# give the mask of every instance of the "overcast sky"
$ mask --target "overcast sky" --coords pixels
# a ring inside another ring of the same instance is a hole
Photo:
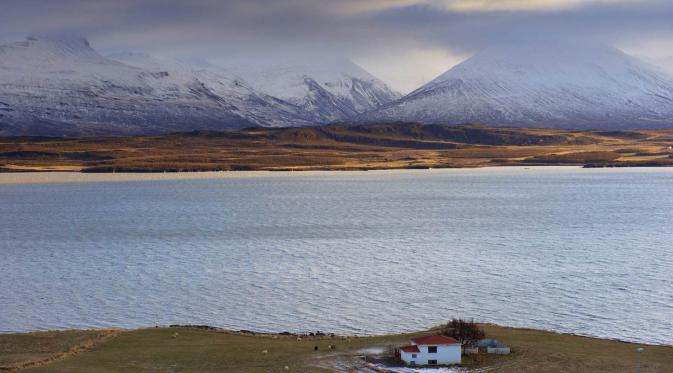
[[[185,56],[211,59],[224,63],[245,63],[256,60],[271,61],[293,57],[304,59],[315,57],[348,57],[399,90],[405,93],[429,80],[489,44],[515,41],[534,35],[543,36],[593,38],[615,45],[628,52],[673,67],[673,1],[667,0],[208,0],[0,0],[0,41],[5,43],[23,39],[30,34],[44,35],[61,34],[85,36],[100,52],[143,51],[161,56]]]

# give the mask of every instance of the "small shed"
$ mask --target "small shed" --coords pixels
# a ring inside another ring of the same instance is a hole
[[[485,349],[487,353],[492,354],[508,355],[511,352],[509,347],[505,345],[494,339],[482,339],[477,342],[477,347]]]

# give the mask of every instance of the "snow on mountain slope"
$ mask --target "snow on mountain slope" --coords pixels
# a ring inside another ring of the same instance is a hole
[[[486,49],[460,64],[408,95],[380,109],[360,116],[358,121],[407,121],[444,124],[481,123],[500,125],[583,128],[665,127],[673,125],[673,78],[662,71],[625,54],[617,49],[600,44],[556,41],[552,42],[531,42],[515,45],[500,45]]]
[[[179,77],[183,80],[193,80],[197,81],[214,94],[221,97],[229,104],[233,106],[233,112],[255,124],[267,127],[278,127],[308,125],[312,124],[310,117],[299,107],[254,89],[240,77],[223,68],[204,61],[196,60],[186,61],[178,59],[160,59],[147,54],[131,52],[107,56],[111,59],[141,68],[158,71],[166,71],[174,77]]]
[[[668,74],[673,75],[673,56],[669,56],[669,57],[660,58],[656,60],[651,62],[652,64],[657,66],[668,73]]]
[[[101,56],[82,38],[29,37],[26,41],[0,46],[0,135],[107,135],[156,133],[197,129],[234,129],[256,125],[270,127],[308,125],[346,119],[352,116],[378,107],[398,97],[381,82],[350,62],[298,71],[269,72],[268,76],[251,84],[229,70],[202,61],[164,60],[140,53],[117,54],[110,58]]]
[[[302,62],[286,62],[279,65],[265,66],[233,67],[234,71],[245,79],[257,89],[296,105],[309,114],[314,121],[321,123],[346,120],[358,114],[378,108],[400,97],[399,93],[395,92],[382,82],[349,60],[328,60],[316,61],[312,63]]]
[[[32,37],[27,40],[0,47],[0,100],[3,104],[4,115],[0,118],[0,134],[56,135],[151,133],[201,128],[238,128],[253,125],[250,121],[238,115],[232,105],[213,93],[199,81],[185,77],[175,77],[164,71],[153,71],[141,69],[104,58],[91,48],[85,39],[57,39]]]

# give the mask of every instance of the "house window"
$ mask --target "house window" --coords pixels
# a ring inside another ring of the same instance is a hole
[[[412,354],[412,358],[417,358],[417,354]]]
[[[437,346],[429,346],[428,349],[428,353],[437,353]]]
[[[428,365],[437,365],[437,360],[428,360]]]

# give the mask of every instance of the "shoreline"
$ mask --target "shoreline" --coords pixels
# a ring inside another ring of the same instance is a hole
[[[283,331],[279,332],[243,329],[237,330],[208,325],[192,324],[173,324],[169,325],[159,325],[127,328],[121,327],[63,328],[23,331],[0,331],[0,337],[4,336],[29,335],[44,333],[75,332],[102,332],[109,331],[128,332],[157,329],[191,329],[238,335],[265,337],[281,336],[285,337],[332,338],[358,338],[362,339],[373,338],[381,338],[404,335],[412,335],[436,330],[437,326],[426,329],[394,332],[379,334],[358,334],[336,333],[329,331],[319,331],[321,335],[313,335],[317,331]],[[673,348],[673,344],[643,342],[575,333],[529,327],[523,327],[504,325],[487,322],[478,322],[481,327],[492,327],[507,330],[551,334],[559,336],[573,337],[601,341],[655,347]]]
[[[673,168],[659,167],[630,167],[608,168],[587,168],[577,165],[557,165],[539,166],[498,166],[450,168],[411,169],[407,168],[366,170],[330,170],[272,171],[265,170],[243,171],[191,171],[185,172],[109,173],[89,173],[66,171],[48,171],[0,173],[0,185],[42,184],[109,182],[148,181],[201,180],[228,179],[239,178],[305,176],[319,176],[371,174],[387,175],[406,173],[449,173],[462,174],[467,173],[523,171],[542,172],[576,171],[597,172],[622,172],[627,171],[634,172],[651,171],[655,170],[673,172]]]

